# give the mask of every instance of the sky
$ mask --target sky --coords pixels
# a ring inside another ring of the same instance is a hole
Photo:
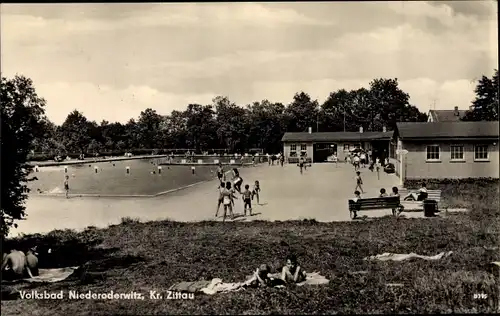
[[[61,124],[70,112],[76,109],[93,121],[125,122],[140,115],[141,111],[151,107],[164,116],[174,110],[184,110],[189,103],[210,104],[215,96],[221,95],[240,105],[267,99],[273,102],[290,103],[295,93],[304,91],[322,103],[333,90],[365,88],[374,78],[398,78],[401,88],[410,95],[410,103],[426,113],[432,105],[437,109],[467,109],[474,97],[475,81],[483,75],[491,76],[498,67],[498,26],[496,1],[416,2],[215,3],[59,4],[2,4],[0,8],[1,70],[3,76],[10,78],[17,74],[27,76],[33,80],[38,95],[46,99],[46,115],[57,124]]]

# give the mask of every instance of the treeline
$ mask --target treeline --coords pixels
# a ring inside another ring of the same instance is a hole
[[[90,154],[99,153],[108,155],[132,152],[136,154],[149,153],[154,149],[189,149],[199,153],[213,149],[225,148],[230,152],[247,152],[252,148],[258,148],[270,153],[277,153],[282,149],[281,138],[285,132],[306,132],[310,126],[314,132],[357,131],[362,127],[364,131],[382,131],[384,126],[391,131],[397,122],[426,121],[428,116],[409,103],[409,95],[400,89],[397,79],[375,79],[365,88],[348,91],[343,89],[331,92],[327,99],[321,104],[304,92],[296,93],[289,105],[265,100],[242,106],[236,104],[226,97],[221,96],[214,98],[211,105],[189,104],[185,111],[174,111],[169,115],[160,115],[153,109],[149,108],[142,111],[137,119],[131,118],[126,124],[90,121],[80,112],[76,110],[69,114],[64,123],[58,126],[46,119],[34,140],[32,150],[45,156]],[[475,87],[476,97],[463,120],[498,120],[498,70],[490,78],[483,76]]]
[[[260,148],[267,152],[278,152],[282,149],[281,138],[285,132],[306,132],[310,126],[314,132],[358,131],[360,126],[366,131],[382,131],[384,125],[390,131],[398,121],[426,121],[428,116],[409,103],[409,95],[399,88],[397,79],[376,79],[370,83],[370,87],[349,91],[343,90],[333,91],[322,105],[304,92],[296,93],[291,103],[286,105],[265,100],[240,107],[226,97],[216,97],[210,105],[189,104],[185,111],[174,111],[169,115],[160,115],[153,109],[149,108],[142,111],[137,119],[132,118],[126,124],[90,121],[80,112],[76,110],[70,113],[63,124],[58,126],[48,120],[44,120],[43,127],[33,143],[33,152],[53,155],[105,153],[159,149],[191,149],[200,153],[211,149],[224,148],[231,152],[245,152],[252,148]]]

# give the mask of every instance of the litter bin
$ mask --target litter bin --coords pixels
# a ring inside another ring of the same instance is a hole
[[[427,217],[434,217],[437,212],[437,202],[434,200],[424,200],[423,202],[424,216]]]

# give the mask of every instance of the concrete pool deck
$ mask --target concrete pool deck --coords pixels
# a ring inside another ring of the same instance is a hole
[[[30,196],[27,202],[27,219],[18,222],[18,228],[10,230],[12,236],[22,233],[45,233],[55,229],[83,229],[89,226],[103,227],[120,223],[122,218],[129,217],[145,221],[168,219],[179,221],[198,221],[214,219],[218,195],[216,179],[180,190],[168,194],[152,198],[116,198],[94,197],[75,197],[68,199],[61,197],[44,197]],[[296,165],[274,166],[263,165],[253,168],[240,169],[245,184],[252,185],[255,180],[259,180],[261,185],[261,205],[254,205],[254,216],[238,219],[247,221],[260,220],[280,221],[309,218],[324,222],[350,220],[347,204],[347,200],[352,197],[355,185],[353,168],[349,165],[339,164],[315,164],[301,175]],[[380,173],[380,179],[366,168],[361,170],[364,183],[365,197],[376,197],[381,187],[388,191],[398,184],[398,178],[392,174]],[[360,213],[371,217],[379,217],[391,214],[390,210],[376,210]],[[235,213],[243,213],[243,205],[240,198],[236,202]],[[424,217],[421,213],[405,213],[405,217]]]

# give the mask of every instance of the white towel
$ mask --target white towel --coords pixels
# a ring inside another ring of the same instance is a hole
[[[401,261],[413,258],[418,258],[426,260],[439,260],[452,254],[452,250],[448,252],[442,252],[434,256],[427,256],[415,254],[416,253],[405,254],[385,253],[374,256],[372,256],[364,258],[364,260],[369,260],[392,261]]]
[[[43,269],[39,269],[39,275],[32,278],[27,278],[18,280],[10,281],[3,281],[9,283],[17,283],[22,281],[31,282],[29,283],[38,282],[53,283],[62,281],[64,280],[74,273],[74,271],[79,267],[64,267],[66,268]]]

